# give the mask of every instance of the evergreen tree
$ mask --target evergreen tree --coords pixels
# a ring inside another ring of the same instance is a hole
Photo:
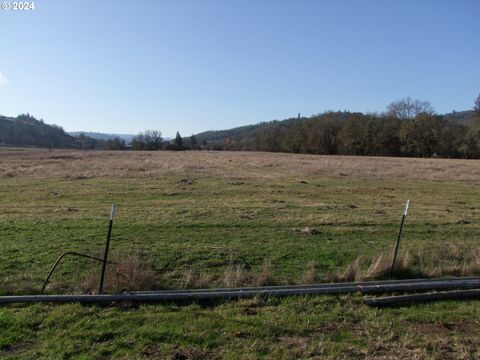
[[[177,130],[176,136],[174,141],[176,146],[177,146],[178,150],[182,150],[183,148],[183,140],[179,132]]]
[[[195,136],[192,133],[192,136],[190,138],[190,145],[192,150],[197,150],[199,149],[199,145],[197,140]]]

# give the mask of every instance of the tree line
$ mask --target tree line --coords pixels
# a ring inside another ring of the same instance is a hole
[[[163,140],[161,131],[157,130],[146,130],[146,131],[137,135],[132,139],[131,146],[133,150],[170,150],[174,151],[191,150],[198,150],[205,149],[206,143],[205,141],[201,146],[194,134],[188,138],[183,138],[177,130],[176,137],[172,140]]]
[[[243,150],[335,155],[398,156],[462,158],[480,158],[480,95],[475,102],[473,115],[467,122],[461,122],[449,116],[437,115],[429,102],[405,98],[390,104],[384,114],[365,114],[357,112],[328,112],[306,118],[299,118],[295,121],[276,121],[264,124],[263,129],[250,138],[240,139],[227,138],[220,142],[210,143],[208,147],[218,150]]]
[[[364,114],[359,112],[331,111],[305,118],[298,118],[266,123],[229,130],[227,136],[222,137],[217,134],[222,132],[212,132],[184,138],[178,132],[173,140],[163,140],[160,130],[148,130],[134,137],[131,143],[132,150],[200,150],[259,151],[335,155],[394,156],[462,158],[480,158],[480,96],[475,100],[473,116],[468,117],[466,122],[452,116],[438,115],[428,101],[415,100],[408,97],[391,103],[385,112],[380,114]]]
[[[305,118],[300,117],[247,126],[224,131],[212,131],[183,138],[178,132],[173,140],[165,140],[159,130],[148,130],[135,136],[129,145],[121,138],[103,140],[95,139],[82,134],[75,137],[68,135],[60,126],[48,125],[28,114],[23,114],[15,118],[0,117],[0,145],[64,148],[122,150],[126,149],[141,150],[230,150],[281,152],[333,155],[399,156],[461,158],[480,158],[480,96],[475,100],[473,111],[460,113],[468,116],[437,115],[429,102],[407,98],[391,103],[385,112],[380,114],[364,114],[359,112],[331,111]]]

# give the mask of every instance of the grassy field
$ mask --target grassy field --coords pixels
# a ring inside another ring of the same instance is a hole
[[[410,198],[412,208],[406,223],[398,277],[453,275],[480,275],[479,225],[480,195],[480,161],[429,159],[375,158],[229,152],[95,152],[0,149],[0,295],[38,293],[49,268],[63,251],[78,251],[98,256],[103,250],[111,201],[118,202],[110,255],[119,264],[109,267],[107,290],[111,292],[124,290],[280,284],[386,277],[384,271],[395,242],[404,202]],[[382,310],[367,308],[357,296],[259,299],[215,303],[99,306],[64,305],[0,306],[0,358],[171,358],[175,359],[232,358],[348,358],[477,359],[480,354],[480,301],[448,302]],[[79,293],[96,291],[100,266],[86,259],[66,259],[52,278],[48,293]]]

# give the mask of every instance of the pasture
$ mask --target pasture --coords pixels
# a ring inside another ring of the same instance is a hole
[[[480,275],[479,223],[480,207],[480,161],[466,160],[324,156],[245,152],[119,152],[11,149],[0,149],[0,295],[38,293],[46,274],[58,255],[69,250],[100,256],[103,250],[111,202],[118,203],[111,245],[111,257],[118,265],[108,267],[106,291],[280,284],[384,278],[386,265],[394,245],[405,200],[411,199],[411,210],[406,222],[397,277]],[[361,295],[259,299],[209,303],[98,306],[62,305],[0,306],[0,358],[171,358],[176,359],[203,358],[359,358],[472,359],[479,356],[480,301],[457,302],[449,301],[392,309],[370,309],[363,304]],[[52,278],[47,293],[80,293],[96,291],[100,266],[85,259],[67,258]]]

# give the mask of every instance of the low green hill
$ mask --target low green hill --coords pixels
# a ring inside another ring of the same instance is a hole
[[[98,149],[105,148],[105,141],[96,139],[83,135],[76,137],[68,134],[61,127],[44,123],[43,120],[39,120],[28,114],[22,114],[14,118],[0,115],[0,146],[36,147],[53,148],[65,148]]]
[[[10,146],[27,146],[42,147],[65,148],[74,148],[78,147],[75,138],[67,134],[60,126],[45,124],[42,120],[38,120],[29,114],[22,114],[15,118],[11,117],[0,116],[0,144]]]

